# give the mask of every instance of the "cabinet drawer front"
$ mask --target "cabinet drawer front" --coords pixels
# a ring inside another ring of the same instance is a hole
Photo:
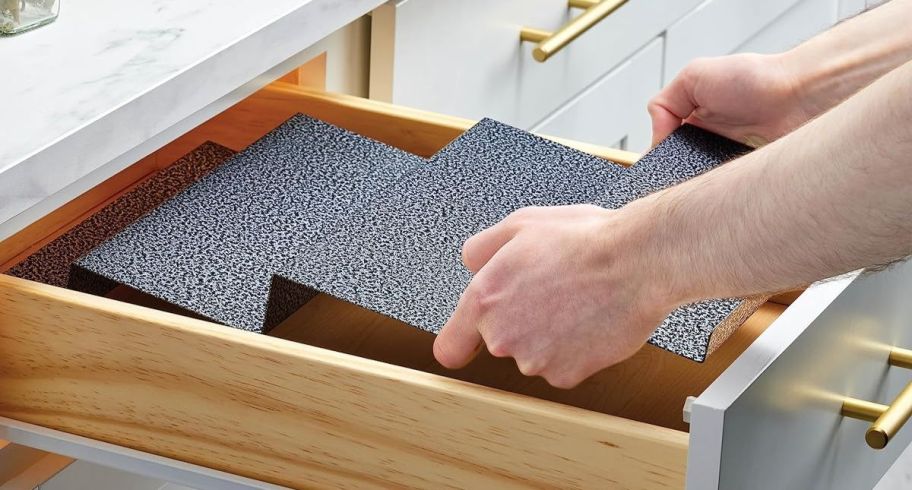
[[[912,371],[887,364],[891,347],[912,347],[912,305],[907,298],[912,285],[912,262],[879,273],[830,281],[810,288],[694,403],[691,428],[691,454],[688,471],[688,488],[750,489],[761,488],[840,490],[873,488],[912,439],[912,427],[903,427],[882,451],[867,446],[864,434],[871,423],[841,416],[841,407],[846,396],[888,405],[912,379]]]
[[[391,10],[374,16],[374,46],[386,46],[372,51],[372,88],[387,84],[387,94],[372,90],[372,96],[404,105],[472,118],[490,117],[526,129],[530,128],[650,41],[697,4],[699,0],[638,0],[628,2],[544,63],[536,62],[531,55],[533,44],[518,41],[521,27],[556,30],[569,19],[580,14],[580,10],[568,8],[566,0],[438,0],[434,1],[410,1],[384,7]]]
[[[738,52],[771,53],[783,52],[795,46],[821,32],[837,22],[837,0],[803,0],[734,50]]]
[[[732,52],[790,8],[797,4],[800,0],[708,0],[669,28],[666,35],[665,82],[670,81],[688,62],[697,57],[724,55]]]
[[[646,108],[649,100],[661,87],[662,38],[653,41],[622,64],[532,129],[532,131],[563,137],[577,138],[597,144],[609,146],[613,142],[625,140],[625,149],[642,152],[649,149],[651,141],[651,122]],[[610,117],[623,113],[625,117]]]

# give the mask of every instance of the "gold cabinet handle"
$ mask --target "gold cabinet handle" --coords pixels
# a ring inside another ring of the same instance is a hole
[[[908,420],[912,414],[912,382],[910,382],[890,405],[884,405],[863,400],[848,398],[843,401],[841,413],[845,416],[872,422],[865,435],[865,439],[868,445],[875,449],[883,449]],[[912,370],[912,350],[893,348],[889,357],[889,364],[895,366]]]
[[[543,62],[627,2],[627,0],[568,0],[569,7],[585,9],[584,13],[573,19],[556,32],[547,31],[525,27],[520,31],[520,40],[538,43],[533,50],[533,58],[539,62]]]

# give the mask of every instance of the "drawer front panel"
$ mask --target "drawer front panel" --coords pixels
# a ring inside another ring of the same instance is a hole
[[[388,70],[392,89],[388,96],[396,103],[475,119],[489,117],[526,129],[530,128],[645,45],[697,4],[699,0],[638,0],[628,2],[544,63],[536,62],[531,55],[533,44],[518,41],[521,27],[556,30],[569,19],[580,14],[581,10],[568,8],[566,0],[450,0],[422,1],[399,2],[393,15],[375,15],[373,31],[387,39],[372,39],[375,45],[389,44],[386,53],[372,52],[372,78],[375,70]]]
[[[670,81],[688,62],[697,57],[724,55],[732,52],[790,8],[797,4],[799,0],[708,0],[669,28],[667,32],[667,46],[665,68],[665,82]]]
[[[407,369],[0,275],[0,415],[280,485],[304,488],[466,487],[471,488],[557,487],[562,488],[679,488],[683,481],[687,439],[684,433],[483,387]]]
[[[531,131],[565,137],[579,139],[596,144],[607,145],[625,139],[625,149],[640,152],[648,151],[651,141],[651,123],[646,107],[649,99],[660,89],[663,40],[659,37],[607,75],[532,129]]]
[[[846,396],[888,405],[912,379],[912,371],[887,365],[891,347],[912,347],[912,305],[907,298],[912,285],[912,263],[906,263],[882,273],[824,283],[808,290],[759,338],[756,343],[701,396],[694,405],[688,475],[690,488],[763,488],[839,490],[873,488],[912,439],[912,427],[903,427],[885,449],[875,451],[864,440],[870,423],[841,416],[841,406]]]
[[[738,52],[776,53],[785,51],[812,37],[833,25],[838,21],[836,0],[803,0],[790,9],[780,17],[744,43],[734,50]]]

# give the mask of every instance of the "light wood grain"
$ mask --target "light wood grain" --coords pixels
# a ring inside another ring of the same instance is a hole
[[[278,79],[277,81],[310,88],[316,90],[325,90],[326,86],[326,79],[327,55],[325,52],[316,56],[305,64],[298,67]]]
[[[802,288],[790,291],[783,292],[772,296],[769,300],[771,302],[784,305],[790,305],[806,290]]]
[[[687,437],[685,433],[517,395],[425,373],[8,277],[0,276],[0,407],[0,415],[271,482],[297,487],[375,488],[399,485],[429,488],[555,487],[568,488],[682,488],[686,463]]]
[[[272,331],[270,335],[350,354],[433,373],[522,394],[679,430],[689,429],[681,417],[684,402],[688,396],[698,396],[785,310],[784,305],[764,304],[711,356],[704,363],[697,363],[651,345],[645,346],[629,360],[600,372],[572,390],[554,389],[542,379],[523,376],[511,359],[496,358],[484,352],[466,368],[454,371],[443,368],[432,355],[433,335],[371,311],[326,295],[319,295]]]
[[[430,156],[473,125],[476,121],[433,113],[342,94],[334,94],[281,82],[277,82],[261,90],[195,129],[157,153],[157,158],[165,162],[171,162],[208,140],[239,151],[258,139],[263,135],[297,113],[306,114],[421,156]],[[639,158],[638,154],[615,149],[550,137],[554,141],[603,158],[627,165],[631,164]]]

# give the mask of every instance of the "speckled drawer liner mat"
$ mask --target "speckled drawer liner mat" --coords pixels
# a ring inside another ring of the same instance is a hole
[[[7,272],[10,275],[60,287],[67,287],[71,265],[128,226],[178,194],[234,155],[234,151],[214,143],[206,142],[175,162],[167,168],[155,173],[97,211],[76,226],[39,249]]]
[[[307,117],[296,115],[183,192],[96,249],[72,268],[70,287],[99,295],[122,283],[225,325],[260,332],[264,330],[273,275],[283,270],[298,257],[312,257],[322,240],[332,232],[344,236],[342,231],[351,227],[359,205],[371,201],[374,194],[412,169],[425,164],[425,159]],[[287,295],[278,295],[288,301],[303,302],[317,293],[296,288]],[[332,273],[332,264],[326,264],[326,272]]]
[[[427,160],[304,116],[294,117],[224,165],[86,256],[72,269],[70,286],[98,294],[124,283],[221,323],[258,332],[275,326],[320,291],[436,333],[446,320],[471,276],[461,263],[460,250],[463,240],[522,206],[591,203],[616,208],[642,195],[692,177],[746,151],[745,147],[692,127],[683,127],[629,170],[491,120],[482,121]],[[707,301],[679,309],[666,320],[649,342],[691,359],[702,360],[711,348],[710,339],[715,328],[729,331],[742,322],[759,304],[735,299]]]

